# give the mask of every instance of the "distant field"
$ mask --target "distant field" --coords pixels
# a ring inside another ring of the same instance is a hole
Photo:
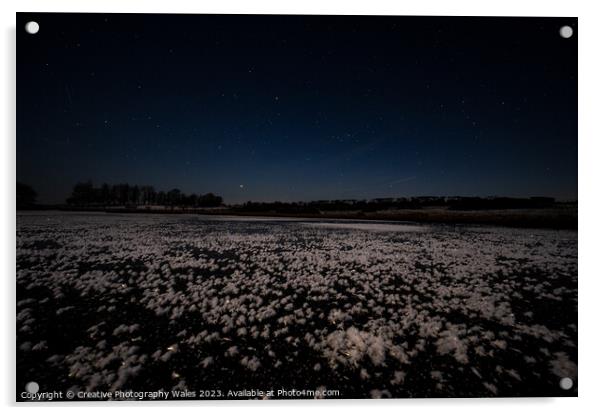
[[[447,207],[428,207],[416,209],[391,209],[370,211],[352,210],[325,210],[318,212],[299,212],[295,213],[275,210],[255,211],[246,211],[242,208],[223,207],[213,208],[174,208],[162,206],[141,206],[137,208],[115,207],[106,208],[100,207],[77,208],[62,207],[66,210],[77,211],[104,211],[116,213],[194,214],[275,217],[326,219],[373,220],[390,221],[407,221],[431,224],[435,223],[448,224],[473,224],[529,228],[554,229],[577,229],[578,223],[578,211],[576,204],[559,205],[555,207],[536,209],[510,209],[454,210]]]
[[[17,215],[17,391],[34,379],[43,390],[218,390],[225,399],[229,390],[285,388],[339,391],[339,398],[384,397],[546,396],[577,395],[577,231],[472,226],[426,225],[385,222],[182,215],[28,212]],[[559,380],[569,376],[576,384],[569,392],[559,388]]]
[[[513,209],[491,210],[451,210],[447,208],[433,208],[386,210],[372,212],[350,211],[341,211],[323,212],[318,217],[325,218],[397,221],[406,221],[433,224],[439,223],[444,224],[473,224],[503,226],[527,228],[568,229],[577,229],[577,209],[575,205],[569,207],[541,209]]]

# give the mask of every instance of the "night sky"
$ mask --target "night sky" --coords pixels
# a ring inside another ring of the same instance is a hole
[[[577,18],[482,18],[176,15],[55,14],[17,14],[17,180],[33,186],[41,203],[63,203],[77,181],[154,185],[158,191],[178,188],[187,193],[217,193],[228,203],[252,201],[298,201],[434,195],[521,196],[548,196],[577,199]],[[40,32],[32,36],[22,29],[30,19],[40,23]],[[576,31],[571,39],[561,38],[559,28],[568,24]]]

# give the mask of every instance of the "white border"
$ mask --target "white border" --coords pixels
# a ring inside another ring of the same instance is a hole
[[[329,1],[324,0],[284,1],[267,0],[237,1],[129,0],[55,0],[7,1],[0,2],[2,36],[0,62],[2,98],[0,102],[0,126],[4,134],[0,143],[1,170],[4,198],[0,204],[2,229],[1,265],[3,269],[0,308],[2,315],[0,366],[0,401],[10,412],[17,411],[26,413],[41,411],[51,414],[83,412],[105,414],[106,410],[125,412],[139,407],[146,412],[160,413],[175,405],[179,411],[257,414],[274,413],[301,414],[306,415],[308,411],[364,413],[370,411],[397,413],[451,413],[506,414],[510,412],[543,411],[547,414],[590,413],[600,407],[598,390],[602,373],[600,359],[602,340],[599,327],[601,282],[602,278],[597,261],[601,249],[597,237],[601,233],[599,209],[602,205],[599,182],[602,132],[600,125],[602,60],[600,50],[602,19],[599,6],[593,1],[544,1],[510,0],[495,2],[467,0],[397,1],[374,0],[364,1],[347,0]],[[14,201],[15,177],[15,11],[79,12],[188,13],[345,14],[541,16],[579,17],[579,221],[579,399],[510,399],[357,401],[313,402],[309,401],[273,402],[98,403],[67,405],[14,404],[15,302],[14,296],[15,230]]]

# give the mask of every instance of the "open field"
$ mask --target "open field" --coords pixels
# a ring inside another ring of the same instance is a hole
[[[367,212],[359,211],[323,211],[318,214],[307,214],[301,215],[315,219],[337,219],[391,221],[405,221],[429,224],[471,224],[501,226],[526,228],[569,229],[576,230],[578,224],[576,204],[554,208],[540,209],[510,209],[488,210],[454,210],[444,207],[431,207],[419,209],[392,209]],[[264,212],[264,216],[295,217],[299,215],[273,212]],[[257,215],[257,212],[226,212],[221,213],[244,215]]]
[[[411,209],[387,209],[370,211],[354,210],[335,210],[292,212],[274,210],[256,211],[247,211],[242,208],[223,207],[209,208],[191,208],[156,206],[143,206],[127,208],[123,206],[103,207],[70,207],[66,206],[50,207],[50,209],[77,212],[135,213],[150,214],[196,214],[225,216],[300,218],[330,220],[334,219],[376,221],[406,221],[428,224],[472,224],[527,228],[550,229],[569,229],[576,230],[578,226],[578,209],[576,204],[560,204],[554,207],[547,208],[460,210],[456,210],[445,207],[430,207]],[[44,206],[38,207],[43,210]]]
[[[196,390],[196,398],[219,398],[214,393],[199,397],[200,390],[218,391],[226,399],[228,391],[282,389],[339,390],[338,398],[383,397],[549,396],[577,395],[577,232],[572,230],[545,230],[375,222],[185,215],[163,215],[48,212],[18,213],[17,226],[17,391],[30,381],[40,383],[40,391]],[[575,386],[566,392],[558,386],[562,377],[571,377]]]

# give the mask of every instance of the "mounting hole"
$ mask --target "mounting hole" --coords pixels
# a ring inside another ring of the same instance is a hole
[[[29,21],[31,22],[26,23],[25,28],[26,32],[30,34],[35,34],[39,32],[40,27],[38,23],[34,21]]]
[[[564,26],[559,29],[560,36],[566,39],[570,38],[573,34],[573,30],[572,27],[568,26]]]
[[[38,383],[34,382],[28,382],[25,387],[25,390],[29,393],[34,394],[38,392],[39,391],[39,387]]]
[[[560,387],[564,390],[568,390],[572,388],[573,384],[573,383],[572,379],[568,377],[565,377],[560,380]]]

